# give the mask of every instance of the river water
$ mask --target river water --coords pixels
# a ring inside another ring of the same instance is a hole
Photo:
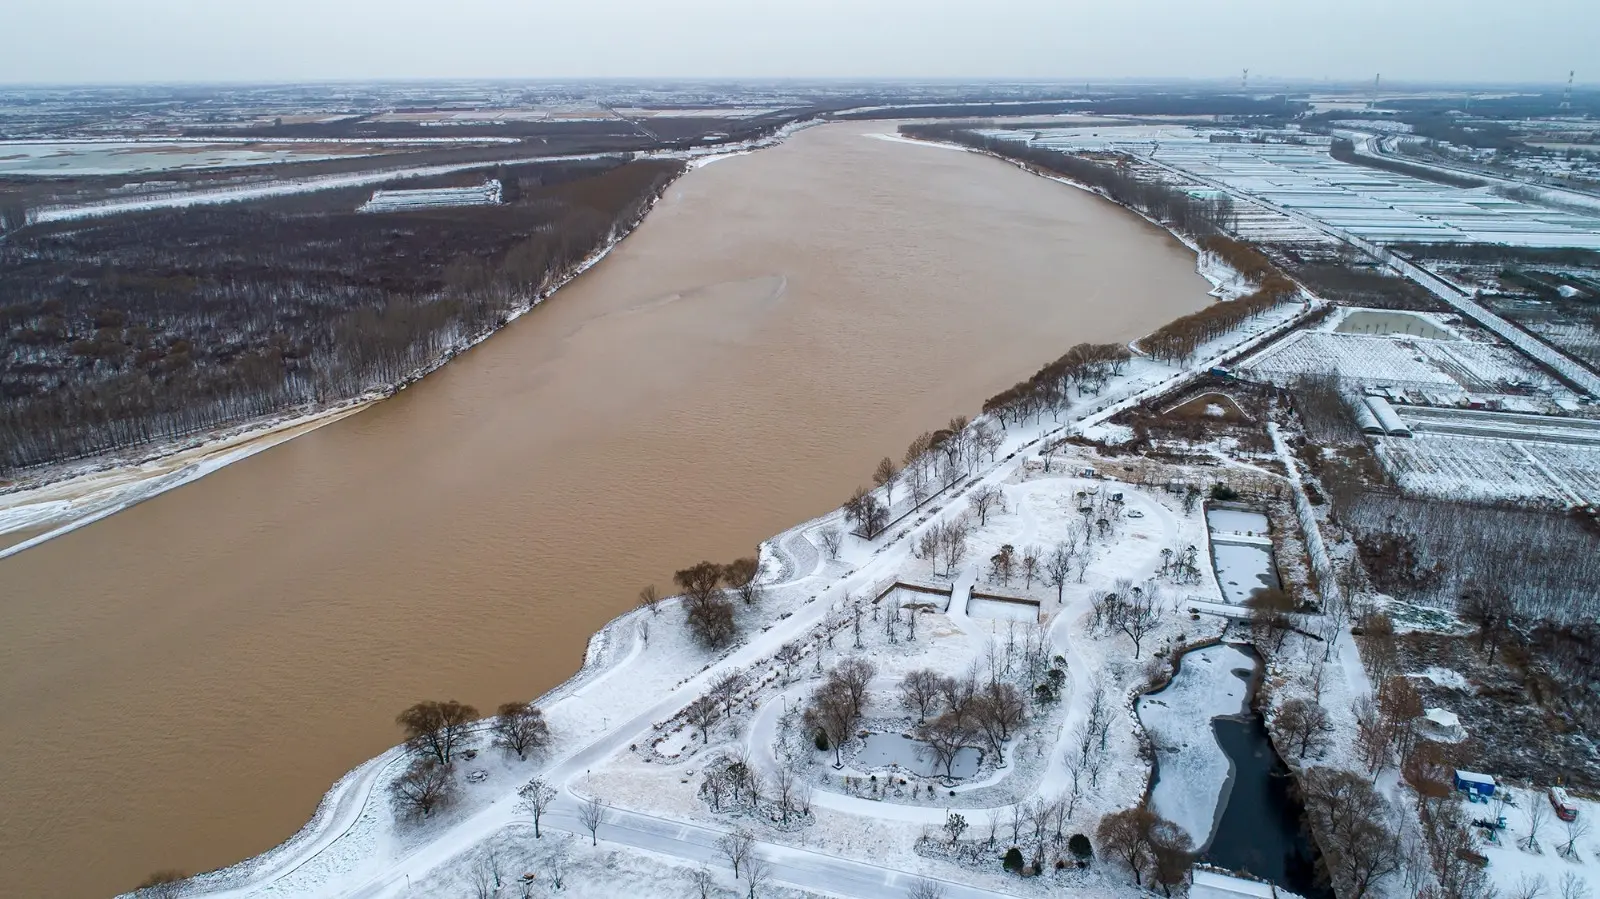
[[[870,475],[875,460],[1023,377],[1076,341],[1128,340],[1208,301],[1192,255],[1167,235],[1098,198],[974,155],[871,138],[893,126],[855,122],[806,130],[779,147],[710,164],[683,177],[631,238],[551,301],[395,398],[0,563],[0,895],[107,896],[158,868],[210,869],[265,850],[300,828],[332,780],[397,740],[393,714],[420,698],[458,698],[484,707],[541,693],[575,671],[589,634],[631,604],[638,588],[696,560],[750,554],[761,539],[835,506]]]

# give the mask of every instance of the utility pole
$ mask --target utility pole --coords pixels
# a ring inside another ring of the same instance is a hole
[[[1562,110],[1571,110],[1571,98],[1573,87],[1573,82],[1575,75],[1575,70],[1569,70],[1569,78],[1559,108]]]
[[[1247,92],[1248,79],[1249,73],[1249,68],[1245,67],[1243,70],[1240,87],[1241,93]]]

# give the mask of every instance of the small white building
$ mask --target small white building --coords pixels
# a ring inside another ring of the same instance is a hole
[[[1422,735],[1438,742],[1456,743],[1466,739],[1467,733],[1460,722],[1459,716],[1443,708],[1426,708],[1420,722]]]

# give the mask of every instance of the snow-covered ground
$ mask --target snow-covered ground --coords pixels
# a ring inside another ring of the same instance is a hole
[[[150,210],[211,205],[379,184],[392,181],[432,177],[470,170],[487,170],[500,166],[586,161],[617,155],[589,153],[554,156],[515,156],[496,160],[408,167],[289,179],[144,195],[136,197],[43,207],[28,211],[28,221],[38,223],[74,220]],[[681,150],[648,151],[634,154],[634,158],[653,158],[693,160],[772,145],[814,122],[801,122],[786,126],[767,138]]]

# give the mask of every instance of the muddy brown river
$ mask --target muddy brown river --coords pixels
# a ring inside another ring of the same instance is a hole
[[[893,125],[850,123],[806,130],[777,148],[713,163],[680,179],[642,226],[607,259],[536,310],[398,397],[0,563],[0,895],[104,898],[161,867],[203,871],[256,854],[292,835],[342,773],[397,741],[394,713],[418,699],[456,697],[483,707],[540,694],[575,671],[590,633],[633,603],[637,588],[699,559],[750,554],[760,540],[839,504],[883,456],[1024,376],[1077,341],[1128,340],[1208,301],[1192,255],[1162,231],[1096,197],[975,155],[872,138]]]

